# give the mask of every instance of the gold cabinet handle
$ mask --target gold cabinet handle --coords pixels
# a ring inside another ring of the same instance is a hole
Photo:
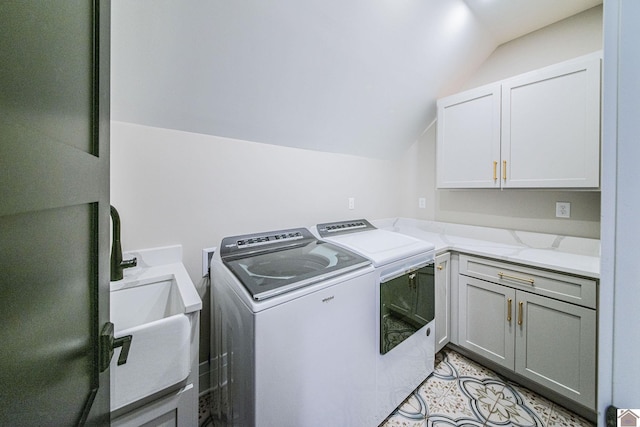
[[[509,279],[520,281],[528,283],[533,286],[534,284],[534,279],[530,278],[525,278],[509,275],[502,272],[498,272],[498,276],[502,279],[506,278]]]
[[[503,160],[503,179],[506,183],[507,177],[507,161],[505,160]]]
[[[523,321],[523,301],[519,302],[518,313],[518,325],[522,325]]]
[[[512,300],[510,297],[507,302],[508,302],[507,313],[507,321],[510,323],[512,319]]]
[[[438,265],[437,268],[437,269],[441,271],[442,269],[443,271],[443,266],[442,265]]]
[[[494,182],[497,181],[497,161],[493,161],[493,178]]]

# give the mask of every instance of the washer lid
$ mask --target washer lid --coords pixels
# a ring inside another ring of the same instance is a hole
[[[377,267],[416,255],[423,253],[428,253],[435,250],[435,246],[431,243],[409,236],[391,231],[376,229],[368,229],[364,231],[341,234],[323,237],[324,240],[332,242],[338,245],[351,250],[371,260],[373,265]]]
[[[222,240],[220,255],[222,262],[236,277],[255,300],[261,300],[328,279],[371,264],[369,260],[342,247],[318,240],[305,228],[294,229],[227,237]]]

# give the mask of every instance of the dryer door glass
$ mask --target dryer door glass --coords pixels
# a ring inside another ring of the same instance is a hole
[[[380,287],[380,353],[385,354],[415,333],[433,319],[435,311],[434,302],[435,294],[434,265],[430,264],[424,267],[382,283]]]

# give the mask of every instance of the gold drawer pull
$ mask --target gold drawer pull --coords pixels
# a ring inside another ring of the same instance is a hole
[[[534,279],[529,278],[525,278],[509,275],[502,272],[498,272],[498,276],[502,279],[506,278],[509,279],[516,280],[528,283],[531,285],[534,285]]]
[[[518,325],[522,325],[523,321],[523,301],[519,302],[518,323]]]
[[[507,162],[505,159],[503,162],[503,178],[506,183],[507,177]]]
[[[512,319],[512,299],[509,298],[508,301],[508,302],[507,321],[510,323]]]
[[[493,161],[493,180],[496,181],[497,181],[497,161]]]

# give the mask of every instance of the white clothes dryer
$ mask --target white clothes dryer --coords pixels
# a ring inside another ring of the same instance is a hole
[[[377,339],[376,370],[376,422],[380,423],[397,407],[433,372],[435,355],[435,296],[434,263],[435,246],[431,243],[398,233],[378,229],[364,219],[318,224],[314,230],[321,239],[335,244],[359,254],[371,261],[376,271],[375,295],[376,301],[376,335]]]

